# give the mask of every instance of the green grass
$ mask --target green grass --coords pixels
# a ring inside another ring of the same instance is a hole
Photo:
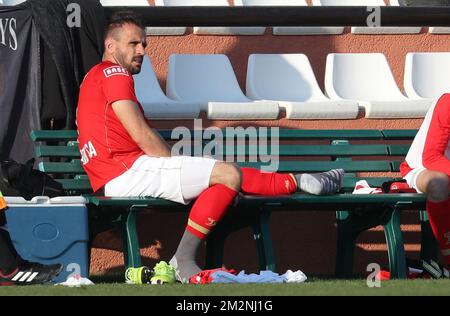
[[[415,295],[450,295],[450,280],[401,280],[382,282],[380,288],[369,288],[364,280],[314,280],[299,284],[234,284],[212,285],[184,285],[180,284],[168,285],[130,285],[119,283],[98,283],[92,286],[77,288],[70,288],[59,286],[44,286],[0,287],[0,296],[17,295],[72,296],[160,296],[249,296],[307,296],[334,295],[343,296],[366,295],[381,295],[385,296],[394,295],[406,296]]]

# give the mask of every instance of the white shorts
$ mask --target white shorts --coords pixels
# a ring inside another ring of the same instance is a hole
[[[427,169],[423,167],[419,167],[419,168],[412,169],[404,178],[409,186],[410,187],[414,189],[419,193],[423,193],[418,188],[416,182],[417,178],[422,171],[426,170]]]
[[[212,171],[217,160],[209,158],[185,156],[163,157],[152,157],[144,155],[137,159],[131,168],[121,175],[110,181],[105,186],[105,196],[123,197],[128,196],[144,196],[157,198],[161,198],[180,203],[187,204],[193,199],[199,196],[204,190],[208,188]]]

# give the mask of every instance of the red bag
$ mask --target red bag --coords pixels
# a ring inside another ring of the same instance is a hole
[[[382,184],[382,189],[384,193],[416,193],[418,192],[414,189],[409,187],[409,186],[404,179],[394,179],[396,180],[386,182]]]
[[[389,193],[416,193],[418,192],[414,189],[409,187],[409,185],[405,182],[392,182],[389,188]]]

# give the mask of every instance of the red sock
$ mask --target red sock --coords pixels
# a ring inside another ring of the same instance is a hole
[[[210,231],[224,215],[227,209],[231,204],[238,193],[222,184],[217,184],[210,187],[200,194],[193,206],[189,215],[188,225],[187,225],[186,230],[187,230],[199,238],[203,240]]]
[[[426,207],[429,219],[430,224],[432,228],[434,236],[438,242],[441,251],[447,265],[450,265],[450,208],[449,206],[450,200],[447,201],[436,203],[429,201],[426,202]]]
[[[264,172],[257,169],[249,168],[241,168],[242,174],[242,180],[241,191],[246,194],[259,195],[267,195],[271,196],[276,195],[282,195],[291,194],[295,192],[297,188],[296,183],[293,177],[289,174],[284,174],[268,172]]]

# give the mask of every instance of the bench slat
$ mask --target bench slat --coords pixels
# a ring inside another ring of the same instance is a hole
[[[341,145],[337,146],[329,145],[280,145],[278,148],[278,154],[281,156],[361,156],[388,155],[389,153],[387,145]],[[247,145],[238,145],[230,148],[225,146],[222,149],[222,153],[226,156],[247,156],[251,155],[255,156],[268,155],[272,154],[272,150],[270,146]]]
[[[326,171],[331,169],[342,168],[347,172],[387,172],[391,171],[391,161],[281,161],[277,170],[279,172],[317,172]],[[239,162],[238,165],[242,167],[260,168],[261,166],[269,164],[258,162]]]
[[[34,141],[62,141],[73,140],[77,139],[78,135],[78,134],[76,130],[33,130],[30,135],[31,135],[31,139]]]
[[[378,204],[382,205],[386,204],[409,203],[414,204],[418,207],[424,206],[427,197],[423,194],[412,194],[408,193],[392,194],[352,194],[348,193],[325,196],[317,196],[298,193],[290,196],[267,197],[253,196],[245,196],[245,199],[242,199],[239,204],[246,207],[251,206],[269,205],[274,207],[279,206],[295,206],[294,210],[302,209],[311,210],[313,204],[315,209],[319,204],[329,208],[335,208],[338,204],[339,208],[343,205],[350,207],[364,207],[368,205]]]
[[[392,164],[392,171],[395,172],[399,172],[400,170],[400,164],[404,161],[393,161]]]
[[[392,178],[384,177],[365,177],[363,178],[359,177],[344,177],[343,188],[345,190],[353,190],[357,181],[366,180],[371,187],[381,187],[383,183],[392,180]],[[78,179],[55,179],[59,182],[62,183],[65,190],[92,190],[90,183],[86,175],[77,175]]]
[[[384,135],[380,130],[311,130],[279,129],[279,136],[280,140],[293,140],[326,139],[330,140],[335,139],[366,139],[370,140],[383,139]],[[36,130],[31,132],[31,139],[34,141],[58,141],[77,140],[78,135],[76,130]],[[245,137],[249,135],[253,135],[252,130],[235,130],[228,132],[222,128],[221,132],[226,138]],[[158,132],[163,138],[168,140],[171,139],[172,134],[172,130],[158,130]],[[271,131],[268,127],[268,138],[271,138]],[[190,135],[194,138],[194,132],[190,130]],[[255,135],[259,135],[260,130],[257,129]]]
[[[89,180],[79,179],[54,179],[59,182],[60,182],[65,190],[85,191],[92,191],[92,189]]]
[[[382,130],[383,138],[386,140],[390,140],[413,139],[417,133],[417,130],[413,129],[405,129],[403,130]]]
[[[366,180],[371,187],[380,187],[385,182],[392,180],[392,178],[384,177],[366,177],[362,178],[358,177],[345,177],[344,179],[343,186],[342,186],[344,190],[353,190],[357,181]],[[62,183],[65,190],[92,190],[90,183],[86,175],[80,175],[76,177],[83,177],[80,179],[56,179],[56,181]]]
[[[78,147],[74,146],[36,146],[36,150],[35,150],[37,158],[38,157],[59,157],[78,158],[80,157],[80,153]]]
[[[389,148],[389,152],[391,156],[406,156],[407,152],[408,153],[410,146],[408,145],[389,145],[388,148]]]
[[[319,172],[337,168],[342,168],[347,172],[367,172],[374,171],[383,172],[388,172],[392,171],[392,163],[398,165],[402,162],[380,161],[280,161],[277,170],[279,172]],[[84,174],[84,171],[79,160],[74,160],[71,162],[43,162],[39,163],[39,170],[44,172],[55,173]],[[244,167],[259,168],[263,166],[269,166],[269,163],[257,162],[238,162],[239,166]]]
[[[425,194],[412,194],[408,193],[394,194],[339,194],[327,196],[316,196],[308,194],[297,193],[292,195],[271,197],[265,196],[245,196],[239,200],[238,206],[260,206],[264,205],[275,206],[289,205],[294,206],[299,206],[303,205],[307,208],[311,209],[311,204],[315,205],[319,204],[328,204],[330,208],[339,205],[346,205],[363,206],[367,204],[378,204],[404,202],[415,203],[421,206],[426,200]],[[166,200],[157,198],[135,197],[120,198],[118,197],[103,197],[89,196],[87,198],[89,202],[99,206],[176,206],[183,207],[184,205]]]
[[[342,139],[369,139],[374,140],[383,138],[383,134],[378,130],[301,130],[279,129],[279,140],[300,140],[323,139],[327,140]],[[227,139],[232,137],[234,133],[225,134]],[[240,136],[244,136],[246,133],[235,133]]]
[[[171,206],[186,207],[185,205],[167,200],[158,198],[144,197],[128,197],[124,198],[116,197],[108,197],[100,196],[102,197],[90,196],[86,196],[88,202],[98,206],[123,206],[127,207],[134,206],[159,206],[157,207],[166,206]]]
[[[341,145],[337,146],[327,145],[280,145],[278,148],[280,156],[362,156],[385,155],[389,155],[389,148],[385,145]],[[80,154],[77,146],[36,146],[36,157],[58,157],[79,158]],[[225,156],[271,155],[272,151],[270,146],[244,145],[238,145],[236,146],[219,148]],[[389,147],[399,155],[405,154],[403,152],[407,152],[408,146],[395,145]],[[195,152],[193,148],[191,152]]]
[[[80,174],[84,174],[85,172],[81,164],[80,160],[74,160],[70,162],[42,162],[38,164],[38,166],[39,170],[48,173]]]

